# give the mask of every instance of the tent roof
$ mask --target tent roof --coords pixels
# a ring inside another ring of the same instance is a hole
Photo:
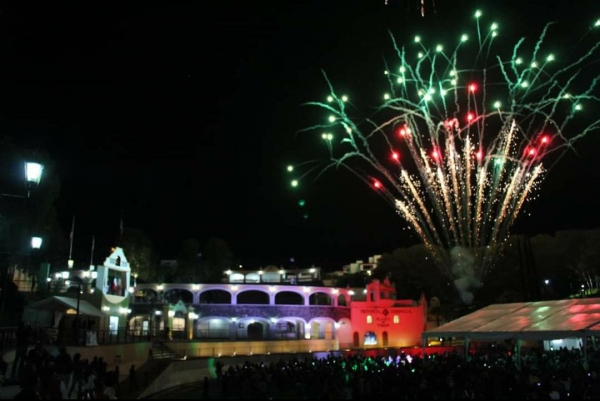
[[[71,309],[77,309],[77,299],[60,296],[53,296],[34,303],[28,306],[29,308],[47,310],[58,310],[65,311]],[[80,315],[84,315],[98,317],[102,317],[102,312],[88,302],[80,299],[79,304],[79,311]]]
[[[545,340],[586,336],[600,331],[600,298],[586,298],[550,301],[502,304],[494,304],[462,317],[446,324],[423,333],[422,338],[435,337],[460,337],[483,340],[523,339],[532,340]]]

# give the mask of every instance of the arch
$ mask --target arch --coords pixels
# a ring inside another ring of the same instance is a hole
[[[264,272],[262,276],[262,281],[266,283],[275,283],[280,282],[280,276],[278,272],[278,271],[274,272]]]
[[[230,292],[225,290],[217,289],[207,290],[202,292],[199,297],[199,303],[220,304],[231,304],[232,296]]]
[[[359,347],[359,334],[358,332],[354,332],[353,335],[353,346],[355,347]]]
[[[377,345],[377,336],[375,332],[371,331],[367,331],[364,335],[364,345]]]
[[[382,342],[383,346],[388,346],[388,333],[387,331],[383,331],[382,336]]]
[[[245,282],[248,283],[260,283],[260,275],[257,273],[249,273],[246,275]]]
[[[181,301],[186,304],[190,304],[193,303],[193,294],[190,290],[174,288],[173,289],[169,289],[164,292],[164,299],[168,301],[171,304],[175,304]]]
[[[324,339],[329,340],[334,339],[334,323],[330,321],[326,321],[324,327]]]
[[[229,277],[229,282],[232,283],[243,283],[245,282],[245,278],[244,274],[238,273],[232,273]]]
[[[80,292],[80,287],[78,286],[69,286],[69,287],[66,292],[70,294],[78,294],[76,293]]]
[[[331,295],[324,292],[315,292],[310,295],[309,300],[309,305],[332,305],[333,303],[333,299],[332,301]]]
[[[198,320],[195,325],[194,332],[194,337],[204,339],[230,339],[231,323],[230,319],[221,317],[206,317]]]
[[[147,315],[138,315],[129,319],[129,333],[134,336],[146,336],[150,333],[152,322],[152,318]]]
[[[321,329],[321,322],[317,321],[311,321],[310,332],[310,338],[313,339],[320,339],[321,337],[321,333],[320,335]]]
[[[304,327],[305,322],[299,319],[289,318],[281,318],[276,321],[273,325],[272,332],[272,337],[275,339],[279,339],[298,340],[303,338],[303,333],[300,329]]]
[[[256,290],[247,290],[237,294],[237,305],[244,304],[270,304],[270,297],[268,293],[264,291]]]
[[[296,292],[290,291],[280,291],[275,296],[275,305],[304,305],[304,297],[300,294]]]
[[[338,306],[344,306],[344,307],[348,306],[347,301],[346,295],[344,294],[339,294],[338,297]]]
[[[247,325],[247,335],[248,339],[253,340],[263,340],[265,337],[265,330],[262,322],[257,321],[255,321]]]

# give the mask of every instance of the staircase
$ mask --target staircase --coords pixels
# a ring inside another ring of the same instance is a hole
[[[167,346],[161,341],[155,341],[152,345],[151,353],[152,359],[157,360],[185,360],[186,356],[178,354],[174,352]]]

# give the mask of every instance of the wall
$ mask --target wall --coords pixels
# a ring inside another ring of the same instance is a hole
[[[422,306],[414,307],[361,307],[360,303],[354,303],[351,311],[352,331],[358,333],[359,347],[364,347],[365,333],[370,331],[376,333],[377,343],[370,346],[377,347],[387,346],[392,347],[401,347],[414,346],[420,344],[421,340],[421,336],[425,323]],[[383,332],[387,332],[388,339],[387,344],[383,343]],[[399,322],[394,324],[394,316],[398,316]],[[366,323],[369,315],[372,319],[372,323]]]
[[[162,373],[157,379],[152,382],[150,386],[146,388],[140,396],[140,399],[170,388],[201,381],[204,377],[215,378],[215,366],[217,359],[223,366],[223,372],[231,365],[239,365],[243,364],[248,360],[256,363],[260,361],[266,363],[277,362],[281,360],[288,360],[294,358],[302,359],[314,356],[311,354],[290,354],[288,355],[268,355],[254,356],[249,359],[245,358],[237,357],[207,358],[197,360],[181,361],[172,362]]]
[[[87,347],[66,347],[68,353],[72,356],[76,353],[80,354],[82,359],[87,359],[91,362],[94,356],[102,357],[107,364],[107,370],[111,370],[118,365],[120,370],[121,379],[127,377],[131,365],[135,365],[137,369],[147,362],[152,344],[148,342],[138,342],[140,343]]]
[[[297,341],[291,340],[289,341],[266,341],[236,342],[170,342],[166,344],[170,349],[180,355],[190,358],[203,357],[263,354],[274,353],[282,353],[305,352],[328,351],[339,350],[338,340],[305,340]]]

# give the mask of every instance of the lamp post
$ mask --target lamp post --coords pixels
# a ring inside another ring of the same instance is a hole
[[[2,301],[2,303],[0,309],[0,320],[3,320],[4,309],[5,301],[6,285],[8,281],[9,270],[7,265],[7,268],[4,287],[1,293]],[[36,252],[37,251],[41,248],[42,242],[43,242],[41,237],[32,237],[31,240],[31,246],[32,252]]]
[[[34,162],[27,161],[24,163],[26,190],[26,195],[4,193],[0,193],[0,198],[14,198],[29,199],[33,188],[38,185],[41,179],[43,168],[44,168],[42,164]],[[10,271],[11,255],[15,255],[9,251],[7,263],[4,280],[2,287],[0,296],[2,300],[0,311],[0,321],[4,321],[4,306]],[[33,249],[39,249],[42,241],[40,237],[35,237],[36,239],[34,244],[33,239],[31,244]]]

